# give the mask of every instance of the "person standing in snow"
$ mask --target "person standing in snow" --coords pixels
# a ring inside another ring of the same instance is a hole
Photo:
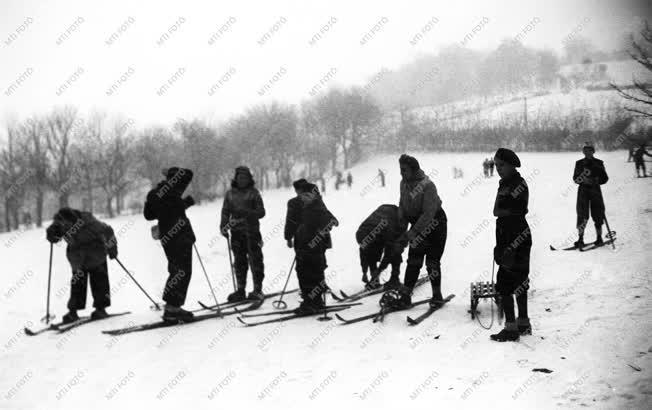
[[[632,155],[635,163],[635,167],[637,175],[637,177],[647,177],[645,163],[644,159],[644,155],[652,157],[652,154],[648,153],[646,150],[645,144],[642,144]],[[642,174],[641,176],[638,169],[642,170]]]
[[[496,245],[494,249],[494,259],[499,268],[497,273],[496,290],[500,296],[502,309],[505,315],[505,328],[498,333],[490,336],[491,340],[503,342],[518,340],[521,334],[532,334],[531,325],[528,317],[527,302],[527,291],[529,287],[529,269],[530,251],[532,244],[530,228],[525,218],[528,211],[529,193],[527,183],[516,170],[521,164],[517,155],[509,149],[499,148],[496,153],[494,159],[500,180],[495,202],[493,213],[496,218]],[[518,307],[518,320],[515,316],[514,296]]]
[[[494,174],[495,162],[493,158],[490,158],[488,163],[489,169],[490,177],[493,177]]]
[[[94,309],[91,315],[91,319],[99,319],[107,317],[106,309],[110,304],[110,290],[106,257],[114,259],[118,256],[117,242],[112,227],[98,220],[90,213],[66,207],[59,210],[54,216],[52,224],[46,228],[46,239],[52,243],[57,243],[62,239],[67,242],[66,255],[72,269],[72,276],[70,290],[70,297],[67,305],[68,313],[63,316],[63,323],[70,323],[80,319],[76,311],[85,309],[89,277]]]
[[[288,248],[294,248],[296,257],[296,270],[302,297],[302,301],[299,307],[299,312],[312,313],[324,307],[323,294],[328,289],[324,273],[327,266],[325,254],[326,250],[332,247],[330,230],[339,225],[338,221],[325,205],[322,199],[317,186],[303,179],[293,182],[294,189],[297,196],[288,201],[284,233]]]
[[[147,221],[158,220],[157,225],[152,228],[152,235],[155,239],[160,240],[168,262],[168,277],[163,293],[163,299],[166,303],[163,318],[170,321],[179,321],[192,320],[194,314],[182,308],[185,302],[188,288],[192,274],[192,250],[196,239],[190,222],[186,215],[186,209],[196,204],[191,195],[182,198],[183,193],[193,179],[193,172],[189,169],[172,167],[161,172],[166,179],[158,183],[156,187],[148,192],[143,213]]]
[[[443,299],[441,291],[441,259],[445,247],[447,235],[447,218],[435,185],[423,171],[416,158],[403,154],[399,159],[400,169],[402,180],[400,184],[399,217],[400,230],[408,232],[402,234],[398,242],[398,252],[409,244],[409,250],[404,280],[404,285],[400,289],[400,298],[396,307],[403,308],[411,305],[411,296],[419,275],[425,256],[426,262],[426,267],[432,290],[431,306],[438,306]],[[406,230],[409,223],[410,229]]]
[[[347,172],[347,176],[346,180],[348,188],[351,188],[353,180],[352,175],[349,170],[348,174]]]
[[[381,187],[385,187],[385,174],[382,169],[378,169],[378,176],[380,179],[381,183]]]
[[[587,143],[583,148],[584,158],[576,162],[573,175],[573,180],[578,186],[577,202],[576,203],[578,239],[574,244],[575,247],[580,248],[584,246],[584,233],[589,217],[589,210],[595,226],[596,234],[596,238],[595,245],[601,245],[604,243],[602,237],[602,226],[605,216],[605,208],[602,194],[600,186],[607,182],[608,178],[603,161],[594,157],[595,149],[593,145]]]
[[[399,276],[402,259],[402,248],[399,249],[397,242],[405,231],[401,229],[398,216],[398,205],[385,204],[380,206],[368,217],[362,223],[356,232],[356,240],[359,245],[360,262],[363,274],[362,279],[367,289],[375,289],[381,287],[379,280],[380,275],[391,263],[391,277],[384,285],[385,290],[400,288]],[[371,280],[366,276],[370,270]]]
[[[255,182],[249,168],[245,166],[240,166],[235,169],[235,175],[230,188],[226,193],[221,213],[220,229],[223,235],[228,239],[231,230],[231,244],[234,255],[234,264],[237,286],[236,291],[230,294],[227,299],[230,303],[247,299],[254,300],[264,300],[263,288],[264,272],[264,262],[262,250],[263,246],[259,220],[265,216],[265,210],[262,198],[259,191],[255,187]],[[253,290],[247,297],[246,293],[247,273],[250,264],[253,280]]]

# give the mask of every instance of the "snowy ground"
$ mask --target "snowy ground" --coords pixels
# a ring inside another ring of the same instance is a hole
[[[364,408],[431,408],[444,403],[459,408],[502,405],[506,408],[649,408],[652,401],[652,276],[650,251],[652,222],[651,179],[635,179],[633,163],[625,163],[625,152],[601,154],[611,178],[604,190],[609,221],[618,234],[617,249],[604,248],[586,254],[548,251],[548,245],[574,241],[574,208],[576,189],[570,178],[576,154],[523,154],[521,172],[530,185],[530,223],[533,235],[530,312],[535,332],[518,343],[497,344],[487,339],[499,326],[487,332],[467,315],[469,282],[490,279],[494,225],[492,210],[498,178],[483,179],[480,163],[487,154],[417,154],[424,170],[435,180],[449,218],[449,237],[443,260],[443,290],[458,297],[418,327],[407,327],[404,312],[389,316],[383,324],[362,323],[341,328],[336,321],[320,322],[310,318],[244,330],[233,317],[112,338],[99,331],[157,319],[158,313],[148,310],[149,303],[114,262],[109,263],[114,311],[132,310],[132,315],[88,325],[61,337],[50,333],[29,339],[21,333],[24,325],[38,327],[44,308],[49,248],[42,229],[0,235],[4,271],[0,299],[1,330],[0,408],[16,409],[147,408],[218,408],[237,403],[239,408],[330,408],[339,404]],[[334,234],[334,249],[329,251],[327,277],[332,289],[358,290],[360,274],[354,232],[364,217],[381,203],[394,203],[398,198],[397,158],[386,156],[354,167],[354,189],[334,192],[331,180],[324,200],[341,222]],[[167,273],[163,252],[150,237],[149,224],[139,214],[108,221],[119,234],[120,257],[147,289],[159,297]],[[221,300],[231,289],[225,241],[217,233],[220,202],[191,208],[189,215],[197,233],[199,249]],[[293,255],[281,239],[288,189],[263,193],[268,216],[262,222],[268,291],[280,289]],[[52,305],[59,318],[65,311],[70,275],[63,245],[55,248]],[[196,259],[187,305],[193,307],[196,299],[210,301],[208,289]],[[376,298],[345,312],[349,316],[370,312],[378,306]],[[388,172],[388,186],[383,189],[375,178],[378,167]],[[452,165],[464,168],[465,179],[452,179]],[[490,320],[489,304],[481,305],[483,322]],[[553,370],[548,374],[531,372],[535,367]],[[593,240],[592,228],[587,231],[587,240]],[[297,305],[294,295],[289,306]]]

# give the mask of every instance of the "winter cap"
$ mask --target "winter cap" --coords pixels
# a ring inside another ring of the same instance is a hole
[[[310,190],[307,188],[309,184],[307,180],[303,178],[293,181],[293,185],[294,189],[303,192]]]
[[[494,158],[499,159],[517,168],[521,166],[520,160],[514,151],[506,148],[500,148],[495,152]]]
[[[414,172],[418,171],[420,169],[420,165],[416,158],[413,157],[406,154],[402,154],[399,159],[399,164],[405,164]]]
[[[593,143],[589,141],[586,141],[584,147],[583,145],[583,150],[585,149],[589,149],[595,152],[595,148]]]
[[[73,222],[73,223],[77,221],[81,216],[81,212],[77,210],[67,207],[65,207],[60,209],[54,217],[56,219],[62,219],[66,221]]]
[[[163,169],[162,173],[164,177],[168,180],[171,179],[179,172],[180,168],[175,166],[165,169]]]
[[[250,179],[254,179],[253,178],[252,174],[249,168],[245,166],[239,166],[235,168],[235,175],[237,178],[237,175],[241,173],[247,175]]]

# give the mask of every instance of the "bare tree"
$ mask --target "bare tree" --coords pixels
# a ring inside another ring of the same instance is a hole
[[[17,126],[11,125],[7,127],[7,145],[0,152],[0,182],[2,185],[4,203],[5,225],[6,229],[11,230],[13,221],[13,228],[18,230],[19,224],[19,213],[23,203],[26,191],[26,183],[29,179],[31,173],[26,167],[27,162],[23,151],[18,143],[18,131]]]
[[[46,138],[48,152],[52,160],[52,168],[48,179],[50,187],[57,192],[60,207],[68,206],[70,194],[74,191],[79,177],[77,168],[75,168],[75,161],[72,155],[71,149],[75,132],[78,132],[84,121],[77,117],[77,110],[70,107],[66,107],[61,109],[56,109],[47,117],[46,122],[47,129]]]
[[[46,134],[46,123],[41,118],[33,117],[26,120],[20,127],[21,141],[26,157],[28,168],[32,171],[30,181],[30,186],[34,190],[35,200],[36,226],[41,228],[43,220],[43,213],[45,197],[48,186],[48,174],[50,170]]]

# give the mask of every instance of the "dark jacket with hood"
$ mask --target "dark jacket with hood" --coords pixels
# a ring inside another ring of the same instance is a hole
[[[48,240],[55,242],[64,239],[67,243],[66,253],[73,270],[93,268],[105,262],[107,254],[111,252],[117,253],[117,241],[112,228],[94,217],[90,212],[85,212],[69,208],[63,208],[55,214],[52,224],[45,230]]]
[[[161,182],[147,194],[144,210],[144,216],[146,220],[158,220],[160,238],[164,246],[169,244],[180,243],[194,243],[196,239],[190,222],[186,215],[186,209],[193,205],[194,202],[191,197],[182,198],[183,193],[193,179],[193,173],[190,169],[174,168],[175,172],[169,174],[165,181]]]
[[[260,225],[259,220],[263,218],[266,214],[262,198],[259,191],[255,187],[255,183],[252,175],[247,167],[238,167],[236,170],[236,177],[241,172],[249,176],[250,184],[243,188],[238,188],[235,177],[232,181],[231,188],[226,193],[223,203],[221,215],[220,229],[224,230],[228,224],[229,229],[233,230],[258,233],[260,229]]]
[[[288,214],[286,218],[286,240],[294,237],[294,247],[297,251],[316,252],[322,252],[332,247],[332,243],[330,234],[330,230],[339,223],[333,214],[329,211],[324,203],[317,187],[313,184],[309,184],[307,192],[303,192],[288,202]]]

